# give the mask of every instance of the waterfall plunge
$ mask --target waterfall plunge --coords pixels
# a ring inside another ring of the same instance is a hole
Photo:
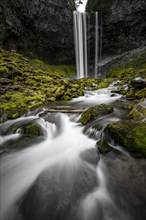
[[[75,49],[76,61],[77,79],[89,77],[87,76],[91,73],[89,73],[88,57],[89,47],[88,49],[89,44],[87,44],[87,33],[88,27],[87,23],[88,17],[86,12],[85,12],[87,1],[88,0],[77,1],[79,0],[75,1],[75,5],[77,10],[73,12],[74,32]],[[99,67],[98,66],[99,62],[101,59],[101,51],[99,47],[99,23],[98,12],[96,12],[95,15],[95,61],[94,74],[93,74],[95,78],[99,76],[98,75],[99,71],[98,72]],[[100,60],[99,58],[99,52],[100,54]]]
[[[74,21],[74,31],[75,43],[76,59],[77,77],[78,78],[82,78],[87,77],[88,70],[87,63],[87,23],[86,21],[87,17],[85,12],[83,13],[78,11],[74,11],[73,15]]]

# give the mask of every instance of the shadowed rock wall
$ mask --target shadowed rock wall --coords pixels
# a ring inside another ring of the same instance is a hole
[[[69,8],[68,4],[66,0],[28,0],[0,0],[0,46],[6,49],[14,50],[25,53],[27,55],[37,56],[51,63],[60,63],[69,62],[72,57],[73,43],[72,17],[72,12]],[[70,54],[70,56],[67,55]]]
[[[94,0],[88,0],[88,4],[87,9],[90,13],[91,12],[99,11],[99,18],[101,21],[101,11],[102,13],[102,17],[103,39],[103,53],[111,55],[112,54],[120,54],[126,51],[130,50],[146,45],[146,1],[144,0],[98,0],[92,1]],[[94,27],[90,27],[92,28],[91,35],[94,39],[94,34],[92,34],[93,31],[94,33]]]
[[[74,0],[4,0],[0,0],[0,46],[6,49],[15,50],[29,56],[35,57],[36,56],[50,63],[75,63],[74,51],[72,10],[74,10]],[[146,45],[146,0],[88,0],[88,6],[87,8],[89,12],[102,11],[103,33],[103,54],[106,56],[110,56],[116,54],[120,54],[126,51],[131,50]],[[91,27],[89,39],[91,43],[91,57],[94,56],[95,29],[94,20],[91,15]]]

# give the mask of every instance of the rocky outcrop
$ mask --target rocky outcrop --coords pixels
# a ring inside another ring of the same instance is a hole
[[[133,49],[138,48],[146,44],[146,1],[142,0],[100,0],[92,1],[94,0],[89,0],[87,10],[91,12],[99,11],[99,19],[100,27],[102,27],[102,39],[103,51],[103,55],[108,56],[115,54],[121,54],[125,52]],[[95,34],[94,23],[94,18],[91,24],[90,36],[91,42],[94,42],[94,38]],[[100,33],[101,28],[99,28]],[[94,43],[93,44],[94,49]]]
[[[24,53],[30,56],[36,56],[45,60],[50,63],[65,63],[69,62],[72,57],[73,52],[73,41],[72,18],[72,13],[69,8],[68,4],[66,0],[31,0],[33,1],[25,0],[0,0],[0,46],[6,49],[13,50]],[[67,55],[70,54],[70,56]]]
[[[62,63],[75,62],[74,56],[73,29],[72,11],[74,10],[74,4],[73,0],[33,0],[31,1],[27,0],[0,0],[0,47],[7,49],[18,51],[30,56],[36,56],[50,63]],[[126,0],[104,0],[97,1],[89,0],[87,9],[91,12],[96,11],[103,12],[99,17],[100,23],[102,19],[103,35],[103,54],[106,55],[120,54],[126,51],[143,46],[146,42],[146,2],[143,0],[134,0],[130,1]],[[89,39],[91,44],[90,46],[91,52],[90,56],[93,60],[94,52],[94,46],[95,28],[94,19],[91,15],[90,34]]]
[[[113,2],[111,6],[111,10],[109,14],[104,14],[104,23],[103,25],[104,31],[103,43],[105,51],[108,48],[109,52],[116,53],[120,53],[124,51],[130,50],[134,48],[137,48],[145,44],[146,44],[146,2],[142,0],[134,0],[130,1],[126,0],[118,0]]]

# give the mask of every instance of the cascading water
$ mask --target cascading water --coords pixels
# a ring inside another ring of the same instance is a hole
[[[76,57],[76,64],[77,74],[77,78],[82,78],[87,77],[88,73],[88,67],[87,62],[88,64],[87,55],[87,15],[85,11],[87,0],[84,1],[75,1],[75,4],[77,9],[78,10],[73,12],[74,30],[75,47]]]
[[[118,151],[112,152],[107,155],[99,155],[97,147],[101,140],[103,131],[103,126],[110,121],[120,120],[119,116],[116,112],[108,116],[98,118],[96,122],[99,127],[98,129],[90,127],[85,129],[78,121],[80,115],[70,115],[58,113],[47,113],[46,109],[37,110],[38,113],[33,112],[23,117],[0,124],[1,157],[0,188],[0,220],[7,220],[83,220],[133,220],[137,219],[141,220],[145,220],[145,183],[146,177],[145,168],[146,164],[144,160],[134,160],[125,152],[120,148],[111,143],[110,145]],[[74,104],[83,106],[93,105],[95,98],[97,102],[111,103],[122,97],[117,95],[111,96],[113,87],[99,90],[85,96],[84,99],[73,100]],[[41,131],[39,136],[28,136],[25,132],[30,125],[36,125]]]
[[[87,1],[88,0],[82,0],[80,1],[75,1],[75,5],[77,10],[73,12],[74,32],[75,49],[76,61],[77,78],[83,78],[87,77],[91,75],[96,78],[100,75],[99,68],[99,64],[101,63],[102,51],[102,19],[100,19],[101,25],[100,27],[99,25],[99,14],[97,11],[95,14],[95,51],[94,74],[93,74],[92,70],[90,74],[90,70],[92,67],[90,68],[89,62],[90,46],[90,42],[87,42],[89,29],[90,24],[89,23],[90,16],[85,12]]]

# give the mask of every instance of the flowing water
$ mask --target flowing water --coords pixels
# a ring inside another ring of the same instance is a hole
[[[76,61],[77,77],[78,79],[81,78],[87,77],[88,73],[87,56],[87,15],[84,11],[84,13],[78,11],[74,11],[73,13],[74,29],[75,48],[76,56]]]
[[[105,155],[98,154],[98,141],[102,138],[103,128],[97,130],[92,123],[86,130],[79,122],[80,115],[74,114],[48,113],[42,114],[46,109],[41,109],[35,112],[31,112],[23,117],[14,120],[10,120],[0,125],[1,156],[0,189],[0,220],[86,220],[145,220],[146,212],[145,206],[146,202],[146,190],[145,186],[146,178],[146,161],[143,159],[134,159],[126,152],[120,146],[116,146],[110,143],[112,147],[117,149]],[[110,89],[102,89],[91,94],[90,92],[83,97],[73,100],[70,104],[87,106],[102,102],[107,103],[113,103],[122,97],[117,95],[113,96]],[[120,110],[115,108],[115,112],[107,116],[101,117],[96,121],[96,125],[99,124],[104,126],[111,121],[119,120],[125,114]],[[38,137],[26,135],[25,128],[31,124],[36,124],[41,129],[41,133]]]

